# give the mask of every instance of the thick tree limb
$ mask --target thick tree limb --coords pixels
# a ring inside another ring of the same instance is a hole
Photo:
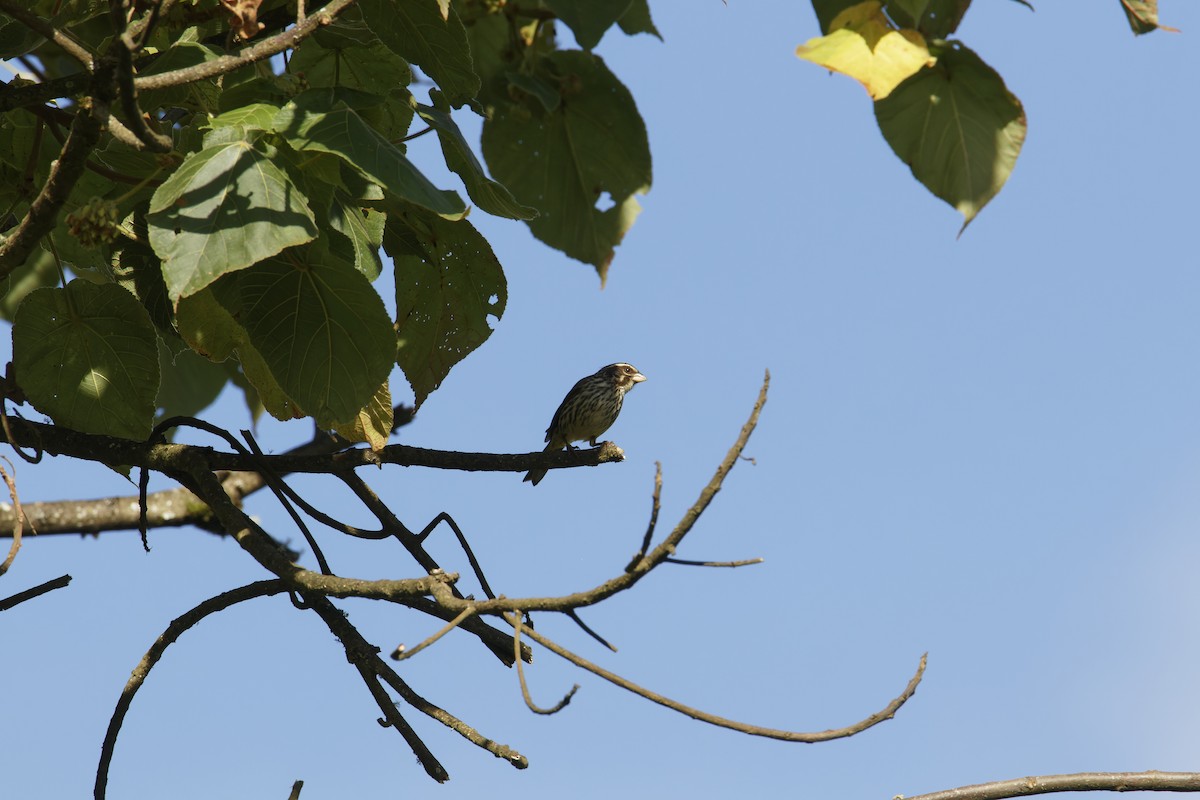
[[[11,419],[12,444],[39,448],[52,455],[60,455],[112,465],[126,465],[166,472],[178,467],[180,457],[199,458],[206,469],[254,472],[266,467],[279,474],[300,473],[328,473],[340,470],[384,464],[470,471],[525,472],[532,468],[559,468],[592,466],[624,459],[624,451],[609,441],[597,448],[516,454],[472,453],[436,450],[402,445],[390,445],[377,452],[358,447],[331,454],[309,455],[245,455],[217,451],[212,448],[178,444],[155,444],[75,431],[48,424],[19,419]]]

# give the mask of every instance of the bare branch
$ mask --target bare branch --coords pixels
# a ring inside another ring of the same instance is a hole
[[[533,702],[525,677],[523,664],[518,659],[516,662],[518,678],[523,699],[528,708],[534,713],[542,715],[549,715],[557,713],[566,707],[581,686],[575,683],[568,692],[557,704],[549,708],[540,707]],[[515,652],[519,654],[521,632],[523,628],[522,619],[523,615],[519,610],[510,615],[505,615],[505,619],[514,627],[514,644]]]
[[[245,49],[238,56],[224,56],[204,63],[159,74],[137,78],[134,83],[136,88],[141,91],[177,86],[225,74],[244,66],[269,58],[285,50],[293,48],[323,25],[327,25],[340,13],[352,4],[355,0],[334,0],[289,29]]]
[[[408,659],[435,643],[448,633],[456,628],[475,613],[471,609],[466,609],[443,627],[411,649],[406,649],[403,644],[398,646],[391,656],[393,660],[399,661]]]
[[[183,615],[175,619],[151,646],[132,673],[116,705],[103,742],[101,755],[97,770],[94,794],[96,800],[103,800],[106,794],[108,775],[118,734],[134,697],[145,681],[149,672],[161,658],[167,647],[174,643],[182,634],[208,616],[244,601],[287,591],[288,587],[283,581],[271,579],[254,583],[226,592],[204,601]]]
[[[659,564],[674,555],[677,547],[696,522],[720,489],[724,479],[737,461],[757,423],[758,418],[766,401],[770,376],[767,372],[755,404],[737,439],[696,501],[685,513],[669,536],[650,553],[620,575],[592,589],[558,597],[520,598],[514,599],[500,598],[483,601],[468,601],[454,597],[447,587],[433,587],[434,598],[448,610],[456,613],[467,607],[474,607],[479,614],[497,614],[510,613],[518,609],[527,610],[563,611],[592,605],[630,588]]]
[[[624,689],[697,720],[751,735],[793,742],[814,743],[852,736],[893,717],[895,713],[914,694],[926,668],[927,654],[922,656],[917,670],[901,694],[880,711],[854,724],[841,728],[815,732],[798,732],[755,726],[728,719],[699,710],[670,699],[644,688],[581,657],[531,629],[527,631],[529,637],[561,657]]]
[[[215,451],[211,448],[177,444],[157,444],[75,431],[53,425],[13,418],[4,439],[13,444],[40,447],[49,453],[108,464],[142,467],[163,471],[177,468],[177,460],[185,454],[190,458],[201,458],[208,469],[255,472],[264,466],[279,474],[298,473],[328,473],[340,470],[385,464],[471,471],[525,472],[533,468],[554,468],[592,466],[625,459],[623,451],[613,443],[606,442],[598,448],[516,454],[475,453],[436,450],[402,445],[389,445],[377,453],[367,449],[350,449],[331,454],[264,455],[260,457]],[[11,239],[0,246],[0,270],[3,270],[5,249],[11,243]]]
[[[67,586],[72,579],[70,575],[63,575],[58,578],[51,580],[30,589],[23,591],[0,600],[0,612],[8,610],[22,603],[54,590]]]
[[[662,465],[660,461],[656,461],[656,468],[651,513],[647,529],[640,547],[626,568],[627,572],[632,571],[637,564],[643,559],[650,546],[657,522],[658,516],[661,506],[662,476]]]
[[[1099,772],[1035,776],[968,786],[908,797],[904,800],[990,800],[1060,792],[1105,791],[1157,791],[1190,792],[1200,791],[1200,772],[1164,772],[1153,770],[1144,772]]]
[[[681,559],[670,557],[663,560],[666,563],[693,566],[733,568],[764,563],[764,559],[760,557],[730,561],[706,561]]]
[[[21,547],[21,539],[25,520],[15,483],[9,472],[0,467],[0,475],[7,486],[13,503],[13,520],[11,529],[12,543],[7,557],[0,565],[0,575],[5,574],[10,567]],[[6,458],[2,458],[9,466],[10,471],[14,469],[11,462]]]

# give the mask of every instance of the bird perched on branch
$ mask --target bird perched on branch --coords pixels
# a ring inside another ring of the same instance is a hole
[[[565,448],[572,449],[571,442],[587,440],[594,448],[598,438],[615,422],[622,408],[624,395],[638,383],[647,378],[629,363],[614,363],[577,382],[568,393],[556,411],[546,432],[547,452]],[[522,479],[537,485],[546,473],[546,469],[533,469]]]

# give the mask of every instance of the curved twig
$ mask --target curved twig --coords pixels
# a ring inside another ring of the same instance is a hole
[[[548,708],[541,707],[535,704],[531,696],[525,676],[523,664],[518,658],[516,662],[518,678],[523,699],[527,707],[533,712],[540,715],[551,715],[557,713],[566,707],[581,686],[576,683],[557,704]],[[514,627],[514,653],[519,656],[520,650],[520,638],[523,627],[521,611],[516,611],[512,616],[506,615],[505,619]]]
[[[658,516],[661,506],[662,476],[662,465],[660,461],[655,461],[656,468],[651,513],[647,529],[640,547],[626,568],[627,572],[632,570],[644,557],[649,548],[656,527]]]
[[[21,547],[21,541],[25,520],[15,483],[9,472],[0,467],[0,476],[7,486],[13,505],[13,521],[11,529],[12,543],[7,556],[0,566],[0,575],[5,574],[10,567]],[[1,457],[8,465],[10,470],[16,471],[11,462],[5,457]]]
[[[974,785],[907,797],[904,800],[990,800],[1060,792],[1103,791],[1157,791],[1190,792],[1200,791],[1200,772],[1164,772],[1152,770],[1143,772],[1098,772],[1034,776]]]
[[[254,583],[228,591],[204,601],[172,622],[148,650],[132,673],[116,705],[103,741],[101,755],[97,770],[94,794],[96,800],[103,800],[106,794],[107,781],[116,742],[122,723],[135,695],[144,683],[150,671],[162,656],[168,646],[174,643],[183,633],[206,617],[241,602],[259,597],[285,592],[288,587],[283,580],[271,579]]]
[[[533,630],[527,630],[528,636],[557,655],[620,687],[663,706],[703,722],[751,735],[792,742],[815,743],[852,736],[893,717],[895,713],[915,692],[923,676],[927,661],[927,654],[922,655],[917,671],[910,680],[901,694],[881,710],[854,724],[841,728],[815,732],[799,732],[755,726],[711,714],[675,701],[644,688],[581,657]]]

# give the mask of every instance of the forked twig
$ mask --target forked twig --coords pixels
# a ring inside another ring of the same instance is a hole
[[[0,565],[0,575],[5,574],[12,564],[21,547],[21,543],[25,520],[18,493],[12,476],[4,468],[0,466],[0,476],[7,486],[13,505],[13,523],[11,531],[12,539],[8,555]],[[15,472],[12,462],[4,456],[3,460],[8,464],[9,470]]]

